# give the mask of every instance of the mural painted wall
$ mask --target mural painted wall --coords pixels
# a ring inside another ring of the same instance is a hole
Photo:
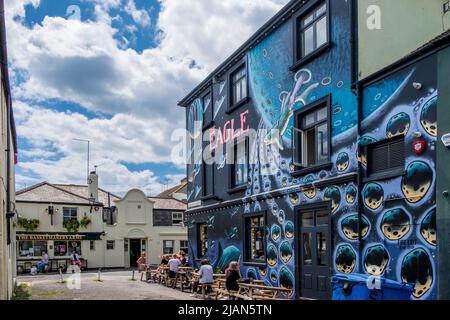
[[[333,48],[297,72],[290,72],[289,68],[293,63],[292,22],[285,23],[247,54],[248,74],[251,103],[229,116],[225,112],[229,103],[227,95],[229,89],[226,75],[213,87],[213,102],[208,106],[203,106],[199,98],[187,110],[191,129],[195,120],[204,116],[201,111],[213,107],[215,126],[219,128],[230,119],[247,110],[251,129],[264,129],[250,147],[251,162],[248,187],[241,193],[230,195],[226,192],[229,167],[219,161],[215,169],[216,196],[222,199],[251,198],[262,193],[268,193],[264,201],[249,201],[238,206],[191,216],[188,224],[192,258],[199,258],[197,247],[197,223],[208,223],[208,258],[214,262],[214,267],[224,270],[230,260],[238,258],[243,262],[243,217],[246,213],[267,212],[266,255],[266,267],[241,265],[243,275],[265,280],[267,284],[296,289],[295,268],[300,245],[296,241],[294,208],[299,205],[332,200],[334,222],[351,212],[357,212],[357,187],[353,184],[333,186],[300,191],[298,186],[335,177],[356,171],[357,165],[355,140],[357,117],[356,99],[350,88],[351,82],[350,69],[350,32],[349,5],[345,0],[333,1],[331,37]],[[291,128],[294,124],[292,112],[330,94],[332,95],[332,132],[331,162],[335,164],[332,169],[294,178],[291,174],[292,167]],[[202,174],[201,165],[192,165],[187,168],[190,179],[189,202],[201,199]],[[274,198],[270,193],[283,188],[292,189],[283,196]],[[283,134],[278,140],[272,136],[273,129],[279,129]],[[273,145],[280,146],[279,150],[274,150]],[[203,205],[215,202],[204,201]]]
[[[240,260],[243,276],[263,280],[269,285],[294,288],[292,298],[296,297],[299,284],[297,262],[302,244],[296,236],[299,228],[295,209],[299,206],[327,201],[331,203],[332,245],[330,264],[334,274],[363,273],[382,276],[401,282],[416,283],[415,299],[435,299],[435,279],[436,239],[434,189],[434,150],[436,143],[436,79],[431,70],[436,70],[434,59],[429,59],[418,65],[398,73],[365,89],[362,127],[364,134],[359,140],[357,134],[357,100],[351,89],[351,63],[349,3],[344,0],[333,0],[331,8],[331,32],[332,48],[294,73],[288,69],[293,63],[292,51],[293,25],[290,20],[282,25],[248,53],[242,61],[247,63],[250,98],[250,102],[229,115],[226,111],[229,105],[229,74],[222,75],[212,87],[212,99],[196,99],[187,110],[188,127],[193,139],[202,135],[202,127],[195,128],[194,122],[210,116],[214,122],[213,130],[223,129],[230,125],[232,118],[236,130],[259,129],[256,139],[251,140],[248,186],[242,192],[227,193],[230,166],[225,163],[226,157],[221,157],[214,166],[215,196],[222,201],[238,199],[239,204],[188,215],[189,240],[191,260],[197,263],[202,256],[197,244],[200,236],[199,223],[207,224],[207,256],[217,271],[224,271],[230,261]],[[292,112],[331,94],[331,168],[298,177],[292,176],[292,138],[290,129],[294,124]],[[354,182],[338,184],[327,182],[357,172],[358,160],[366,166],[367,156],[357,152],[359,146],[398,135],[406,133],[407,157],[407,168],[405,176],[385,181],[374,181],[359,187]],[[251,265],[244,263],[244,218],[245,214],[266,212],[266,260],[264,265]],[[203,172],[200,151],[191,155],[197,162],[188,166],[188,201],[192,203],[202,200]],[[421,131],[427,142],[426,153],[417,157],[411,150],[415,131]],[[360,190],[364,199],[361,226],[363,242],[358,243],[358,198]],[[201,201],[203,207],[218,203],[216,198]],[[414,90],[412,82],[424,83],[423,90]],[[300,188],[320,181],[321,187]],[[274,130],[282,131],[281,138],[273,135]],[[245,125],[240,121],[245,114]]]
[[[432,56],[418,63],[366,88],[364,92],[363,103],[364,118],[362,124],[364,134],[359,143],[378,141],[400,135],[405,135],[406,153],[406,172],[404,176],[388,180],[369,182],[363,186],[364,214],[367,219],[367,234],[364,240],[362,260],[363,271],[369,275],[384,276],[395,281],[415,283],[414,299],[436,299],[436,209],[435,186],[436,175],[435,171],[437,135],[437,100],[436,57]],[[419,156],[414,152],[414,143],[418,132],[426,142],[425,152]],[[365,164],[363,155],[361,160]]]

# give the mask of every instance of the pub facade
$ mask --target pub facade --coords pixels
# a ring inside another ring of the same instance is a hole
[[[423,48],[424,60],[414,66],[410,60],[392,61],[397,67],[376,77],[358,79],[358,57],[363,49],[358,47],[357,36],[358,1],[333,0],[290,1],[286,6],[178,104],[185,108],[188,137],[188,208],[185,221],[188,228],[190,259],[196,267],[201,259],[209,258],[216,272],[224,272],[230,261],[239,261],[243,277],[264,280],[266,285],[293,288],[292,299],[332,299],[331,278],[335,275],[364,274],[368,277],[382,277],[400,283],[408,282],[416,285],[410,299],[436,299],[438,286],[435,218],[436,192],[434,165],[436,161],[437,131],[435,113],[437,102],[437,60],[426,59],[429,48]]]

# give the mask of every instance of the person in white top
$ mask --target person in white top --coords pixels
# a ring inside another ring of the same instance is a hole
[[[199,280],[195,281],[193,284],[193,295],[191,296],[195,297],[197,294],[197,292],[199,284],[206,285],[213,284],[214,282],[213,268],[212,267],[207,259],[203,259],[201,263],[201,267],[199,271]]]
[[[174,278],[175,278],[179,270],[180,264],[181,266],[181,261],[178,259],[176,255],[173,255],[171,259],[170,259],[168,263],[169,267],[169,278],[173,279]]]

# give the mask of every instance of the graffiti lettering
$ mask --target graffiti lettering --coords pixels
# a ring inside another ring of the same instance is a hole
[[[234,140],[250,131],[250,126],[246,124],[248,115],[250,110],[247,110],[240,114],[239,120],[240,119],[239,123],[240,127],[236,129],[235,124],[235,119],[231,119],[224,124],[223,129],[214,127],[209,130],[209,135],[210,149],[214,150],[219,146],[217,145],[222,145]]]

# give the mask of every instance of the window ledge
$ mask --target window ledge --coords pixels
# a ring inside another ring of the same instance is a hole
[[[331,162],[323,164],[317,165],[316,165],[309,167],[308,167],[291,172],[291,176],[296,177],[297,177],[308,174],[323,170],[327,170],[331,169],[333,164]]]
[[[248,103],[250,102],[250,97],[247,96],[247,97],[243,99],[235,104],[229,107],[227,111],[226,109],[226,114],[228,114],[228,115],[232,113],[236,110]]]
[[[243,262],[244,267],[245,266],[262,267],[267,267],[267,264],[263,262],[258,262],[246,261],[248,262]]]
[[[313,52],[302,58],[289,68],[290,71],[296,71],[300,68],[304,66],[306,64],[317,58],[324,53],[330,50],[332,46],[332,42],[327,42],[319,48],[317,49]]]
[[[405,175],[407,170],[401,169],[397,170],[393,170],[388,172],[377,174],[372,175],[367,177],[363,179],[363,183],[373,182],[376,181],[392,179],[400,177]]]
[[[235,187],[227,190],[228,195],[229,194],[232,194],[244,191],[247,189],[247,185],[243,185],[241,186]]]

